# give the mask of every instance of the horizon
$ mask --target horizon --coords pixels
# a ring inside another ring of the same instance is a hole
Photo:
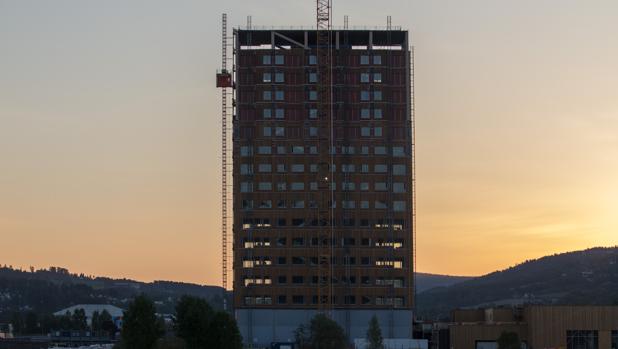
[[[311,24],[314,20],[314,3],[267,0],[252,7],[239,0],[216,4],[195,0],[187,0],[170,6],[164,1],[86,3],[75,0],[48,2],[0,0],[0,40],[4,43],[0,57],[0,107],[0,228],[3,246],[2,264],[47,268],[56,264],[78,273],[142,280],[160,280],[220,285],[220,173],[219,164],[220,92],[214,85],[214,73],[220,66],[220,14],[226,11],[233,26],[243,25],[250,14],[255,26]],[[498,4],[489,0],[447,1],[441,4],[402,0],[391,0],[378,8],[370,1],[337,0],[334,5],[335,25],[342,23],[344,14],[350,16],[350,25],[384,25],[391,14],[394,25],[410,31],[416,51],[417,197],[417,271],[440,275],[484,275],[532,259],[599,246],[618,246],[618,181],[618,64],[618,3],[604,0],[589,4],[573,0],[531,1]]]

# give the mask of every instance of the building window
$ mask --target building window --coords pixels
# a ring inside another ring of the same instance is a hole
[[[284,164],[277,164],[277,172],[280,173],[285,173],[286,171],[286,165]]]
[[[316,65],[317,63],[317,56],[315,55],[310,55],[309,58],[309,65]]]
[[[302,182],[294,182],[292,183],[291,184],[291,190],[296,190],[296,191],[300,190],[304,190],[304,183]]]
[[[381,101],[382,99],[382,91],[374,91],[374,100],[377,101]]]
[[[271,150],[272,150],[271,146],[259,146],[258,149],[258,154],[263,155],[267,155],[271,154]]]
[[[393,192],[396,193],[405,193],[405,190],[404,183],[396,182],[394,183],[393,184]]]
[[[401,157],[405,156],[404,147],[398,146],[394,146],[392,150],[392,153],[394,157]]]
[[[309,109],[309,118],[312,119],[316,119],[318,115],[317,109]]]
[[[275,99],[278,101],[283,101],[285,99],[284,95],[284,91],[276,91],[275,94]]]
[[[250,146],[241,146],[240,149],[240,155],[243,157],[251,156],[252,154],[252,147]]]
[[[279,108],[275,110],[275,117],[278,119],[283,119],[284,117],[284,109]]]
[[[304,152],[304,146],[293,146],[292,149],[292,154],[303,154]]]
[[[277,154],[286,154],[286,147],[284,146],[277,146]]]
[[[304,171],[304,164],[293,164],[291,167],[291,171],[295,173],[303,173]]]
[[[241,175],[248,175],[253,173],[252,165],[248,164],[241,164],[240,167],[240,171]]]
[[[368,173],[369,171],[369,165],[367,164],[362,164],[361,167],[361,173]]]
[[[259,208],[264,209],[268,209],[272,208],[272,201],[270,200],[264,200],[266,201],[261,201],[260,204]]]
[[[271,127],[263,127],[263,136],[266,137],[270,137],[271,135]]]
[[[382,81],[382,77],[381,73],[374,73],[373,76],[373,82],[376,83],[381,83]]]
[[[270,173],[272,170],[272,165],[270,164],[259,164],[258,169],[259,172],[262,173]]]
[[[301,295],[293,295],[292,298],[292,303],[296,305],[300,305],[304,304],[304,297]]]
[[[272,112],[272,110],[270,109],[264,109],[263,112],[263,118],[267,119],[271,118]]]
[[[270,91],[263,91],[263,100],[268,101],[272,99],[272,92]]]
[[[292,208],[297,208],[297,209],[301,208],[305,208],[305,204],[304,200],[296,200],[291,202],[292,206]]]
[[[393,204],[393,210],[396,212],[404,212],[406,208],[406,202],[404,201],[394,201]]]
[[[287,302],[286,296],[284,295],[279,295],[277,299],[279,305],[280,304],[286,304]]]
[[[387,171],[387,165],[383,164],[378,164],[374,165],[374,172],[377,173],[386,173]]]
[[[388,189],[387,186],[386,182],[376,182],[374,186],[375,187],[375,191],[386,191]]]
[[[263,82],[268,82],[268,83],[272,81],[272,78],[271,73],[263,73]]]
[[[313,101],[317,100],[317,91],[309,91],[309,100]]]
[[[368,91],[361,91],[360,93],[360,97],[361,101],[369,101],[370,99],[370,92]]]
[[[374,112],[374,118],[377,119],[382,119],[383,114],[382,113],[382,109],[375,109]]]
[[[598,331],[594,330],[567,330],[567,349],[599,349],[598,336]]]
[[[361,136],[365,137],[369,137],[371,134],[371,128],[369,127],[361,127]]]
[[[369,83],[370,81],[370,77],[369,73],[361,73],[360,77],[361,83]]]
[[[404,175],[406,174],[406,170],[405,165],[397,164],[398,165],[393,165],[393,175]]]
[[[312,154],[318,154],[317,147],[318,146],[309,146],[309,153]]]
[[[374,130],[374,136],[377,137],[381,137],[382,135],[382,127],[375,127]]]
[[[309,83],[316,83],[317,81],[317,73],[313,72],[311,72],[310,74],[309,72],[309,77],[308,79]]]
[[[374,55],[373,58],[373,64],[376,65],[380,65],[382,64],[381,57],[380,55]]]
[[[363,65],[368,65],[369,63],[369,56],[367,55],[361,55],[360,58],[360,64]]]
[[[369,189],[369,183],[367,182],[361,182],[360,185],[360,190],[363,191],[368,191]]]
[[[377,155],[386,155],[387,151],[385,146],[376,146],[374,149],[374,154]]]
[[[262,57],[262,61],[263,65],[270,65],[271,63],[271,56],[269,55],[267,55]]]
[[[361,111],[360,115],[361,119],[369,119],[370,117],[370,109],[363,108],[365,109],[361,109]]]
[[[285,134],[285,128],[283,127],[276,127],[275,130],[275,136],[284,136]]]
[[[258,190],[265,191],[271,191],[272,189],[272,183],[270,182],[260,182],[258,185]]]
[[[283,83],[284,81],[284,73],[275,73],[275,82],[278,83]]]
[[[386,202],[377,200],[375,202],[375,209],[386,209],[387,207],[387,206]]]
[[[369,147],[367,146],[361,146],[361,154],[364,155],[368,155],[369,153]]]
[[[318,135],[318,128],[316,127],[310,127],[309,130],[309,136],[312,137],[317,137]]]
[[[286,189],[286,182],[280,182],[278,183],[277,184],[277,190],[280,191],[285,191]]]
[[[241,186],[240,191],[245,193],[252,192],[253,190],[253,183],[251,182],[241,182]]]
[[[276,55],[275,58],[275,64],[278,65],[283,65],[284,63],[284,56],[282,55]],[[375,58],[374,60],[374,65],[375,63]]]
[[[618,330],[614,330],[616,331],[612,331],[612,344],[611,348],[614,349],[618,349]]]

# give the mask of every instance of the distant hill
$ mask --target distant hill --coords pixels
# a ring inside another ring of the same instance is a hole
[[[618,247],[611,248],[595,248],[581,251],[559,254],[528,261],[510,268],[449,286],[435,288],[419,293],[417,297],[417,310],[420,316],[428,318],[446,318],[454,308],[500,305],[511,305],[528,303],[539,304],[613,304],[618,302]]]
[[[468,280],[473,279],[473,277],[461,276],[455,276],[434,274],[424,273],[416,273],[416,291],[420,293],[421,292],[437,287],[446,287],[454,285]]]
[[[24,271],[4,266],[0,268],[0,321],[5,320],[15,311],[34,311],[40,313],[51,313],[76,304],[110,304],[125,308],[128,302],[137,294],[144,293],[154,300],[158,311],[162,313],[173,313],[177,299],[186,294],[208,299],[214,308],[222,308],[223,298],[223,289],[219,287],[167,281],[158,281],[147,283],[126,279],[117,279],[71,274],[67,269],[55,267],[47,269]]]

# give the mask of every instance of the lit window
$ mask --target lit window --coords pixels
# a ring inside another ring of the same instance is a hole
[[[263,118],[271,118],[272,110],[270,109],[264,109],[263,112]]]
[[[269,55],[265,56],[263,56],[262,59],[262,63],[265,65],[270,65],[271,63],[271,56]]]
[[[271,154],[272,149],[271,146],[259,146],[258,149],[258,154],[265,155]]]
[[[361,99],[361,101],[369,101],[370,97],[370,95],[369,91],[361,91],[360,97]]]
[[[317,63],[317,56],[315,55],[310,55],[309,58],[309,65],[316,65]]]
[[[381,101],[382,99],[382,91],[374,91],[374,100],[377,101]]]
[[[275,117],[278,119],[283,119],[284,117],[284,109],[281,109],[279,108],[275,110]]]
[[[406,174],[406,170],[405,165],[397,164],[398,165],[393,165],[393,175],[404,175]]]
[[[369,73],[361,73],[360,77],[361,83],[369,83],[370,81],[370,77]]]
[[[275,81],[276,83],[280,83],[284,82],[284,73],[276,73],[275,76]]]
[[[383,114],[382,113],[382,109],[375,109],[374,112],[374,118],[377,119],[382,119]]]
[[[316,83],[317,81],[317,73],[312,73],[314,72],[310,73],[309,74],[309,83]]]
[[[361,109],[361,111],[360,115],[361,119],[369,119],[370,117],[370,109]]]
[[[263,127],[263,135],[264,137],[268,137],[271,136],[271,127]]]
[[[313,101],[317,100],[317,91],[309,91],[309,100]]]
[[[263,73],[263,82],[271,82],[272,80],[271,73]]]
[[[363,65],[368,65],[369,63],[369,56],[367,55],[361,55],[360,58],[360,64]]]
[[[377,137],[381,137],[382,135],[382,127],[375,127],[374,130],[374,136]]]
[[[404,183],[396,182],[397,183],[393,183],[393,192],[396,193],[404,193],[405,191]]]
[[[285,135],[285,131],[284,127],[276,127],[275,130],[275,135],[278,136],[283,136]]]
[[[284,91],[276,91],[275,94],[275,99],[279,101],[280,101],[284,100],[285,96],[284,98]]]
[[[270,91],[263,91],[263,100],[271,100],[272,98],[272,92]]]
[[[381,83],[382,81],[382,77],[381,73],[374,73],[373,76],[373,82],[376,83]]]
[[[396,212],[401,212],[405,211],[406,207],[406,202],[404,201],[394,201],[393,204],[393,210]]]
[[[278,65],[283,65],[284,63],[284,56],[280,55],[276,55],[275,58],[275,64]],[[375,63],[375,57],[374,59],[374,65]]]
[[[380,55],[374,55],[373,58],[373,64],[376,65],[380,65],[382,64],[381,57]]]

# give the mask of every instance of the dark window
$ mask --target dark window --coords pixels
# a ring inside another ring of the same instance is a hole
[[[305,264],[305,260],[304,257],[292,257],[292,264],[298,265],[302,265]]]
[[[293,238],[292,243],[293,246],[303,246],[304,244],[304,240],[301,236],[300,238]]]
[[[370,297],[364,296],[362,296],[361,300],[361,304],[366,305],[371,304],[371,300]]]
[[[285,295],[279,295],[278,298],[278,304],[285,304],[287,303],[287,299]]]
[[[292,300],[293,304],[304,304],[304,297],[301,295],[294,295],[293,297],[292,295]]]
[[[370,263],[370,258],[368,257],[361,257],[361,265],[369,265]]]
[[[278,226],[286,226],[286,219],[284,218],[279,218],[278,221]]]
[[[318,280],[318,276],[314,276],[316,275],[312,276],[311,283],[313,284],[317,284],[319,279]]]
[[[285,246],[286,244],[286,239],[285,237],[281,237],[277,239],[277,245],[280,246]]]
[[[344,304],[349,304],[347,305],[356,304],[356,300],[355,296],[345,296],[344,299]]]
[[[287,277],[282,275],[283,276],[278,276],[278,283],[281,284],[286,284],[287,282]]]
[[[369,246],[370,244],[370,239],[366,238],[363,238],[361,241],[361,245],[364,246]]]
[[[278,264],[286,264],[286,257],[278,257]]]
[[[361,279],[361,283],[364,285],[369,285],[370,283],[370,278],[367,276],[362,276]]]
[[[360,226],[363,227],[368,227],[369,225],[369,220],[367,219],[361,219],[360,222]]]
[[[302,284],[304,283],[304,279],[303,276],[293,276],[292,279],[292,283],[295,284]]]
[[[592,330],[567,330],[567,349],[598,349],[598,331]]]

